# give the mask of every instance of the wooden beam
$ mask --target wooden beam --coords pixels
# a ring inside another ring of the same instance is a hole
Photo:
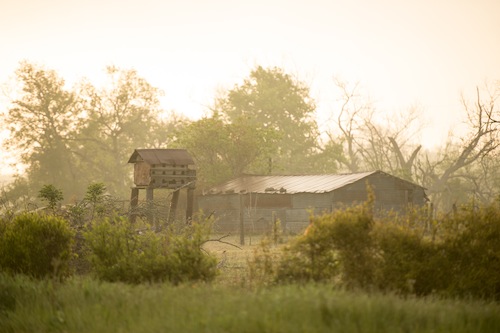
[[[131,223],[135,223],[136,219],[136,209],[138,205],[139,193],[139,189],[137,188],[132,188],[131,191],[130,208],[129,219]]]
[[[169,217],[168,222],[171,223],[175,220],[175,217],[178,203],[179,199],[180,190],[175,190],[173,193],[171,201],[170,209],[169,213]]]
[[[150,223],[152,225],[154,222],[154,204],[153,199],[154,201],[153,192],[153,188],[147,188],[146,191],[147,211],[147,215],[148,223]]]
[[[191,222],[193,213],[194,197],[194,189],[190,188],[188,188],[187,191],[187,198],[186,217],[186,222],[189,223]]]
[[[240,236],[240,245],[244,245],[245,244],[244,235],[244,198],[242,194],[239,194],[240,203],[239,216]]]

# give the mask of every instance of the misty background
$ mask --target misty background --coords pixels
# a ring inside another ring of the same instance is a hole
[[[494,0],[466,1],[310,1],[306,3],[299,1],[132,1],[6,1],[0,5],[0,42],[3,50],[0,62],[0,81],[2,88],[0,111],[5,115],[19,96],[20,80],[15,74],[24,60],[38,68],[55,71],[69,90],[85,78],[101,92],[111,86],[105,67],[114,66],[124,71],[132,69],[158,91],[157,117],[170,124],[179,114],[193,122],[212,117],[218,98],[244,84],[254,70],[260,66],[267,70],[277,69],[309,89],[307,97],[314,101],[314,110],[308,114],[318,123],[319,146],[325,147],[329,141],[343,145],[344,155],[349,156],[345,143],[348,135],[338,128],[339,115],[356,114],[373,124],[396,133],[412,118],[408,131],[398,144],[406,159],[420,146],[417,156],[434,173],[409,179],[427,186],[433,186],[452,164],[470,142],[466,140],[476,132],[469,126],[467,109],[461,96],[473,111],[479,89],[485,104],[495,96],[500,76],[500,45],[498,41],[500,3]],[[2,174],[12,174],[15,170],[9,164],[21,166],[19,152],[1,149]],[[4,142],[13,136],[4,121],[1,132]],[[336,155],[338,166],[335,171],[353,171]],[[347,110],[342,113],[349,92],[355,92]],[[354,112],[359,107],[371,110],[371,116]],[[385,136],[387,150],[395,146]],[[493,176],[482,173],[484,181]],[[352,132],[358,140],[362,134]],[[329,171],[316,169],[300,171]],[[440,165],[440,171],[431,165]]]

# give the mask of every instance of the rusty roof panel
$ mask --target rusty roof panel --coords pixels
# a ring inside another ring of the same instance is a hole
[[[188,152],[184,149],[135,149],[128,162],[129,163],[135,163],[139,161],[144,161],[150,164],[157,164],[180,165],[194,165],[194,161]]]
[[[381,171],[372,171],[368,172],[347,174],[304,175],[282,176],[243,176],[214,187],[210,189],[209,193],[238,193],[242,192],[255,193],[326,193],[356,182],[368,176]]]

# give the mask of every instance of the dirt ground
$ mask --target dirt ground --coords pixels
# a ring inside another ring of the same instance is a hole
[[[211,240],[204,244],[203,248],[208,252],[216,257],[218,261],[219,275],[216,280],[217,283],[229,285],[240,286],[245,284],[248,262],[250,260],[254,257],[256,251],[259,251],[263,237],[262,235],[254,235],[252,236],[246,235],[244,245],[240,245],[240,239],[239,235],[211,235]]]

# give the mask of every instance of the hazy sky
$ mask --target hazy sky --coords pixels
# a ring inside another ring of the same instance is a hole
[[[218,88],[229,88],[243,79],[255,65],[279,66],[294,74],[311,86],[322,119],[332,112],[335,98],[333,75],[352,82],[359,81],[378,109],[393,112],[406,109],[413,104],[419,104],[428,123],[423,143],[431,144],[443,138],[450,123],[459,118],[462,111],[459,104],[460,92],[471,93],[486,80],[500,80],[500,0],[302,0],[298,1],[262,0],[245,1],[231,0],[139,0],[0,0],[0,83],[6,82],[23,58],[55,70],[70,83],[84,76],[97,83],[103,75],[105,66],[113,64],[123,68],[134,68],[152,84],[164,90],[163,107],[197,117],[203,114]]]

